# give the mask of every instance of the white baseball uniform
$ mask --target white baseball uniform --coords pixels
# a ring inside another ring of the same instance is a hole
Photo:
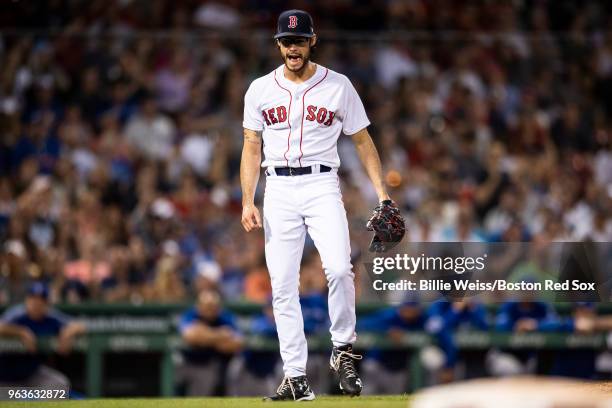
[[[337,141],[341,132],[351,135],[365,128],[370,124],[359,96],[347,77],[319,65],[311,78],[299,84],[286,79],[283,64],[270,73],[253,81],[245,95],[244,128],[262,132],[264,159],[262,167],[268,168],[264,198],[264,221],[266,261],[271,279],[273,295],[273,305],[285,375],[292,377],[306,374],[307,347],[299,298],[299,270],[306,232],[310,234],[320,255],[329,286],[328,303],[331,326],[330,331],[333,344],[339,346],[355,342],[355,299],[354,276],[350,259],[350,247],[348,225],[340,191],[337,169],[340,164],[337,148]],[[312,174],[293,176],[276,175],[275,167],[312,167]],[[321,165],[331,167],[331,172],[320,172]]]

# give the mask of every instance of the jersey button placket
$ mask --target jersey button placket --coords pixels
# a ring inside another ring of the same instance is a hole
[[[302,112],[300,108],[298,103],[301,97],[302,91],[299,86],[293,89],[294,94],[293,99],[296,109],[293,110],[295,117],[295,122],[293,122],[293,126],[296,131],[296,135],[299,135],[300,125],[299,119]],[[288,163],[290,167],[298,166],[298,163],[292,161],[296,158],[292,158],[294,159]],[[293,143],[290,150],[294,150]],[[299,137],[298,140],[299,142]]]
[[[300,139],[299,135],[302,133],[302,118],[303,112],[301,108],[303,95],[307,85],[303,83],[298,85],[296,92],[296,121],[298,125],[296,128],[300,132],[296,132],[297,137],[297,150],[298,154],[296,158],[296,165],[301,166],[301,165],[297,158],[300,157],[301,152]],[[297,192],[298,202],[297,202],[300,213],[304,214],[306,196],[305,186],[306,176],[296,177],[296,183],[295,187]]]

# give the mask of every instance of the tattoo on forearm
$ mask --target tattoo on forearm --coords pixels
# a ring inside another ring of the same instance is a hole
[[[246,135],[244,136],[245,142],[256,144],[260,144],[261,142],[260,137],[251,135]]]

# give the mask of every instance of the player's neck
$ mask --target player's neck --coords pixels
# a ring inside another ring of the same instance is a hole
[[[284,69],[284,77],[288,80],[297,83],[302,83],[306,81],[312,77],[315,73],[317,68],[316,64],[310,61],[309,60],[308,64],[298,71],[290,71],[285,64]]]

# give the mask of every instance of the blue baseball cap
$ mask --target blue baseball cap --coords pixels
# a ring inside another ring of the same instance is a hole
[[[301,37],[305,37],[309,38],[314,36],[313,21],[309,13],[302,10],[293,9],[285,11],[279,15],[277,26],[277,31],[274,38],[277,39],[290,36]]]
[[[48,286],[41,282],[33,282],[29,287],[27,292],[28,296],[37,296],[42,298],[47,301],[49,293],[48,293]]]

